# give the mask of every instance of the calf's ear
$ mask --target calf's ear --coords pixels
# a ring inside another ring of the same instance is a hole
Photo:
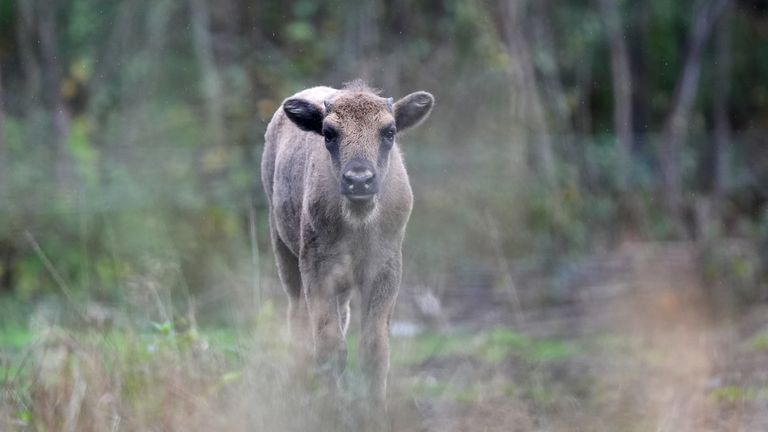
[[[418,125],[427,118],[434,104],[434,98],[429,92],[419,91],[410,94],[397,101],[394,105],[394,109],[396,128],[400,132]]]
[[[322,135],[323,112],[320,107],[306,100],[298,98],[292,98],[287,100],[283,104],[283,109],[289,119],[301,129],[310,132],[314,132]]]

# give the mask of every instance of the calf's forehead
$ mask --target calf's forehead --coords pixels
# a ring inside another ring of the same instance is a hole
[[[356,129],[370,127],[379,127],[385,125],[394,121],[394,117],[388,104],[386,99],[371,94],[357,93],[350,94],[341,94],[329,101],[331,108],[330,112],[326,118],[331,122],[338,125],[343,129]]]

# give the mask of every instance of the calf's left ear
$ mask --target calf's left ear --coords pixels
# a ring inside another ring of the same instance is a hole
[[[301,129],[310,132],[314,132],[322,135],[323,112],[320,107],[306,100],[298,98],[292,98],[287,100],[283,104],[283,109],[289,119]]]
[[[400,132],[418,125],[427,118],[434,104],[434,98],[429,92],[419,91],[410,94],[397,101],[394,105],[394,109],[396,128]]]

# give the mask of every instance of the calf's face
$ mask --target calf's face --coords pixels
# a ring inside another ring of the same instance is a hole
[[[372,93],[341,91],[320,106],[302,98],[294,98],[284,101],[283,108],[286,114],[300,129],[322,135],[332,164],[332,170],[338,183],[338,190],[350,206],[369,210],[375,203],[375,199],[387,174],[390,151],[394,145],[398,133],[417,125],[427,117],[434,103],[433,95],[425,92],[415,92],[394,103],[392,98],[383,98]]]

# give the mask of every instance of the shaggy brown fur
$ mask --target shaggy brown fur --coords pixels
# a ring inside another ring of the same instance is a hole
[[[340,90],[327,87],[316,87],[302,91],[287,99],[273,117],[266,131],[266,142],[262,160],[262,179],[269,202],[271,236],[279,274],[290,301],[288,316],[292,336],[298,343],[313,346],[318,365],[339,375],[345,366],[347,353],[345,338],[349,320],[349,303],[353,288],[360,291],[361,297],[362,329],[359,355],[370,397],[377,401],[384,402],[389,361],[389,323],[401,278],[401,248],[406,225],[412,208],[412,192],[394,133],[415,126],[428,116],[435,99],[427,92],[415,92],[394,104],[357,80]]]

